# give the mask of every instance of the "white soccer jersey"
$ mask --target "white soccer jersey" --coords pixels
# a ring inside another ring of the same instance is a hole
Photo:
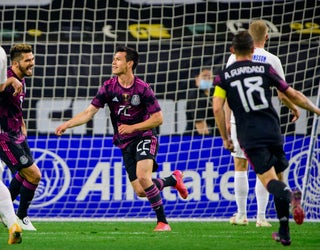
[[[5,51],[0,45],[0,66],[1,64],[0,73],[0,83],[4,83],[7,79],[7,56]]]

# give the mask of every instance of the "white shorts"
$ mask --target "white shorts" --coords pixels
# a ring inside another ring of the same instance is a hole
[[[234,123],[231,123],[231,138],[233,142],[235,152],[233,152],[230,154],[234,157],[246,159],[245,155],[239,144],[237,137],[236,126]]]

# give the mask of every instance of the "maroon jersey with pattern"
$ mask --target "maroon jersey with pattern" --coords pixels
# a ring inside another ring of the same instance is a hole
[[[9,139],[20,140],[25,138],[22,134],[21,129],[23,119],[22,106],[25,96],[25,79],[19,79],[13,71],[11,67],[7,70],[7,77],[13,77],[17,78],[21,82],[23,86],[23,91],[19,94],[13,97],[14,89],[11,85],[7,87],[4,91],[0,93],[0,141],[8,141]]]
[[[120,135],[117,128],[122,124],[126,124],[130,125],[142,122],[148,119],[150,115],[161,110],[160,106],[150,85],[139,78],[135,76],[133,85],[128,88],[125,88],[120,85],[118,81],[118,77],[116,76],[104,82],[102,86],[99,89],[91,104],[98,108],[103,108],[106,103],[110,110],[111,119],[114,130],[113,143],[120,148],[123,148],[137,138],[155,135],[155,130],[153,129],[143,131],[139,131],[129,134]]]

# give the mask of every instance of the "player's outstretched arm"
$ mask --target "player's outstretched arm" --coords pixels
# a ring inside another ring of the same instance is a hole
[[[290,87],[285,91],[283,92],[294,104],[302,108],[318,115],[320,115],[320,109],[314,104],[302,93]]]
[[[86,123],[91,120],[98,111],[99,109],[94,106],[91,103],[85,110],[75,116],[58,127],[56,129],[55,133],[57,136],[61,136],[68,128],[79,126]]]

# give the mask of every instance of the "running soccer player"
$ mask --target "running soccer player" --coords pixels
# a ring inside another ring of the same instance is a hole
[[[167,222],[160,193],[164,187],[172,186],[176,188],[183,199],[187,199],[188,193],[182,179],[182,172],[176,169],[171,176],[163,179],[152,179],[152,172],[157,169],[156,157],[158,149],[158,140],[156,136],[156,128],[161,125],[163,121],[163,117],[161,109],[153,91],[150,86],[139,78],[135,76],[133,72],[137,65],[139,56],[136,50],[123,46],[116,47],[116,51],[112,63],[112,73],[116,76],[104,82],[91,102],[91,103],[86,109],[56,128],[56,135],[61,136],[67,129],[81,125],[86,123],[93,118],[100,108],[108,105],[114,130],[113,143],[121,149],[125,166],[129,179],[136,194],[140,197],[147,197],[157,217],[157,225],[153,231],[171,231],[171,228]]]
[[[28,209],[32,200],[41,177],[41,172],[35,163],[28,144],[26,127],[23,119],[22,106],[25,95],[25,81],[24,77],[33,75],[34,57],[31,46],[26,44],[16,44],[10,49],[11,65],[6,73],[8,78],[14,77],[22,83],[22,89],[21,93],[17,93],[17,91],[12,84],[1,87],[0,110],[0,124],[1,128],[0,133],[0,158],[9,168],[14,175],[10,183],[9,189],[12,200],[15,200],[20,193],[20,200],[17,213],[19,225],[25,230],[35,231],[36,229],[31,222],[28,216]]]
[[[271,102],[272,92],[271,87],[275,87],[281,92],[288,97],[291,102],[300,107],[320,115],[320,109],[316,106],[300,92],[293,89],[278,75],[271,65],[263,63],[253,62],[252,58],[254,50],[254,43],[252,38],[248,31],[241,31],[233,38],[232,43],[231,52],[235,54],[237,61],[218,74],[214,80],[215,90],[213,100],[213,107],[216,120],[223,142],[224,147],[232,152],[235,149],[227,131],[226,126],[224,106],[226,98],[235,118],[238,140],[256,174],[268,192],[274,195],[274,201],[280,225],[278,232],[273,233],[273,239],[280,242],[284,245],[291,245],[289,225],[290,203],[291,203],[293,216],[297,224],[302,224],[304,217],[304,212],[301,206],[301,192],[297,190],[293,192],[283,181],[283,171],[289,166],[283,148],[283,144],[280,126],[279,118]]]

